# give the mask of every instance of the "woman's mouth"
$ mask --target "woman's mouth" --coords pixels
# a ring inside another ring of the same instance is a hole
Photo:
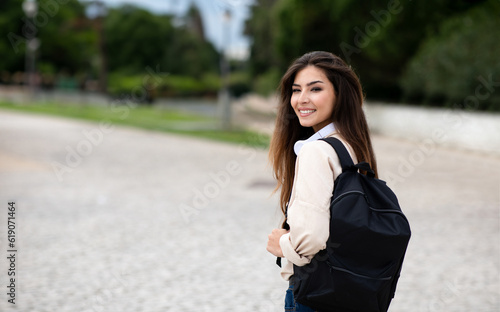
[[[308,110],[302,109],[304,110],[299,110],[300,117],[306,117],[314,113],[315,112],[317,111],[313,109],[306,109]]]

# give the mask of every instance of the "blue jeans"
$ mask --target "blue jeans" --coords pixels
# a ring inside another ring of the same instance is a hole
[[[293,294],[293,285],[290,285],[287,291],[286,290],[285,303],[285,312],[315,312],[313,309],[296,302],[295,301]]]

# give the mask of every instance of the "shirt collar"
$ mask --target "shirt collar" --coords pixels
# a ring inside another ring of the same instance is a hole
[[[300,150],[303,146],[305,144],[309,142],[314,141],[327,136],[335,131],[335,128],[334,123],[330,123],[318,131],[313,135],[306,140],[301,140],[297,141],[294,145],[294,151],[296,155],[298,155]]]

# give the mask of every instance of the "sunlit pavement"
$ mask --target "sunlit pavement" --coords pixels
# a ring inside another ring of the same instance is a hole
[[[277,197],[271,196],[273,182],[266,151],[252,148],[124,127],[3,111],[0,115],[0,203],[4,208],[0,210],[0,282],[3,290],[0,295],[0,311],[270,311],[282,311],[284,294],[287,283],[281,280],[273,257],[265,251],[268,232],[278,224]],[[389,311],[500,311],[500,159],[485,155],[375,136],[374,142],[382,177],[393,187],[412,226],[413,233],[396,296]],[[16,220],[15,305],[8,302],[9,269],[6,225],[9,202],[16,202]]]

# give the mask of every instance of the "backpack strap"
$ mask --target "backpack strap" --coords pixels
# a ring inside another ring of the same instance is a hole
[[[366,172],[367,176],[373,178],[375,177],[375,173],[370,167],[369,163],[363,161],[355,165],[347,150],[344,145],[339,139],[332,137],[328,137],[320,139],[330,144],[333,147],[337,154],[339,158],[342,169],[343,172],[350,171],[356,171],[359,169]]]
[[[342,169],[343,172],[350,171],[357,171],[358,169],[365,170],[370,178],[375,176],[375,175],[369,164],[365,162],[362,162],[356,165],[354,163],[349,153],[342,142],[338,139],[333,137],[326,137],[328,138],[323,138],[319,139],[326,142],[331,145],[337,154],[339,158]],[[277,256],[276,263],[281,268],[281,258]],[[288,226],[288,224],[285,225]]]
[[[320,139],[326,142],[332,146],[336,152],[340,161],[341,166],[343,172],[351,170],[351,172],[354,165],[353,161],[344,145],[339,139],[332,137],[329,137]]]

